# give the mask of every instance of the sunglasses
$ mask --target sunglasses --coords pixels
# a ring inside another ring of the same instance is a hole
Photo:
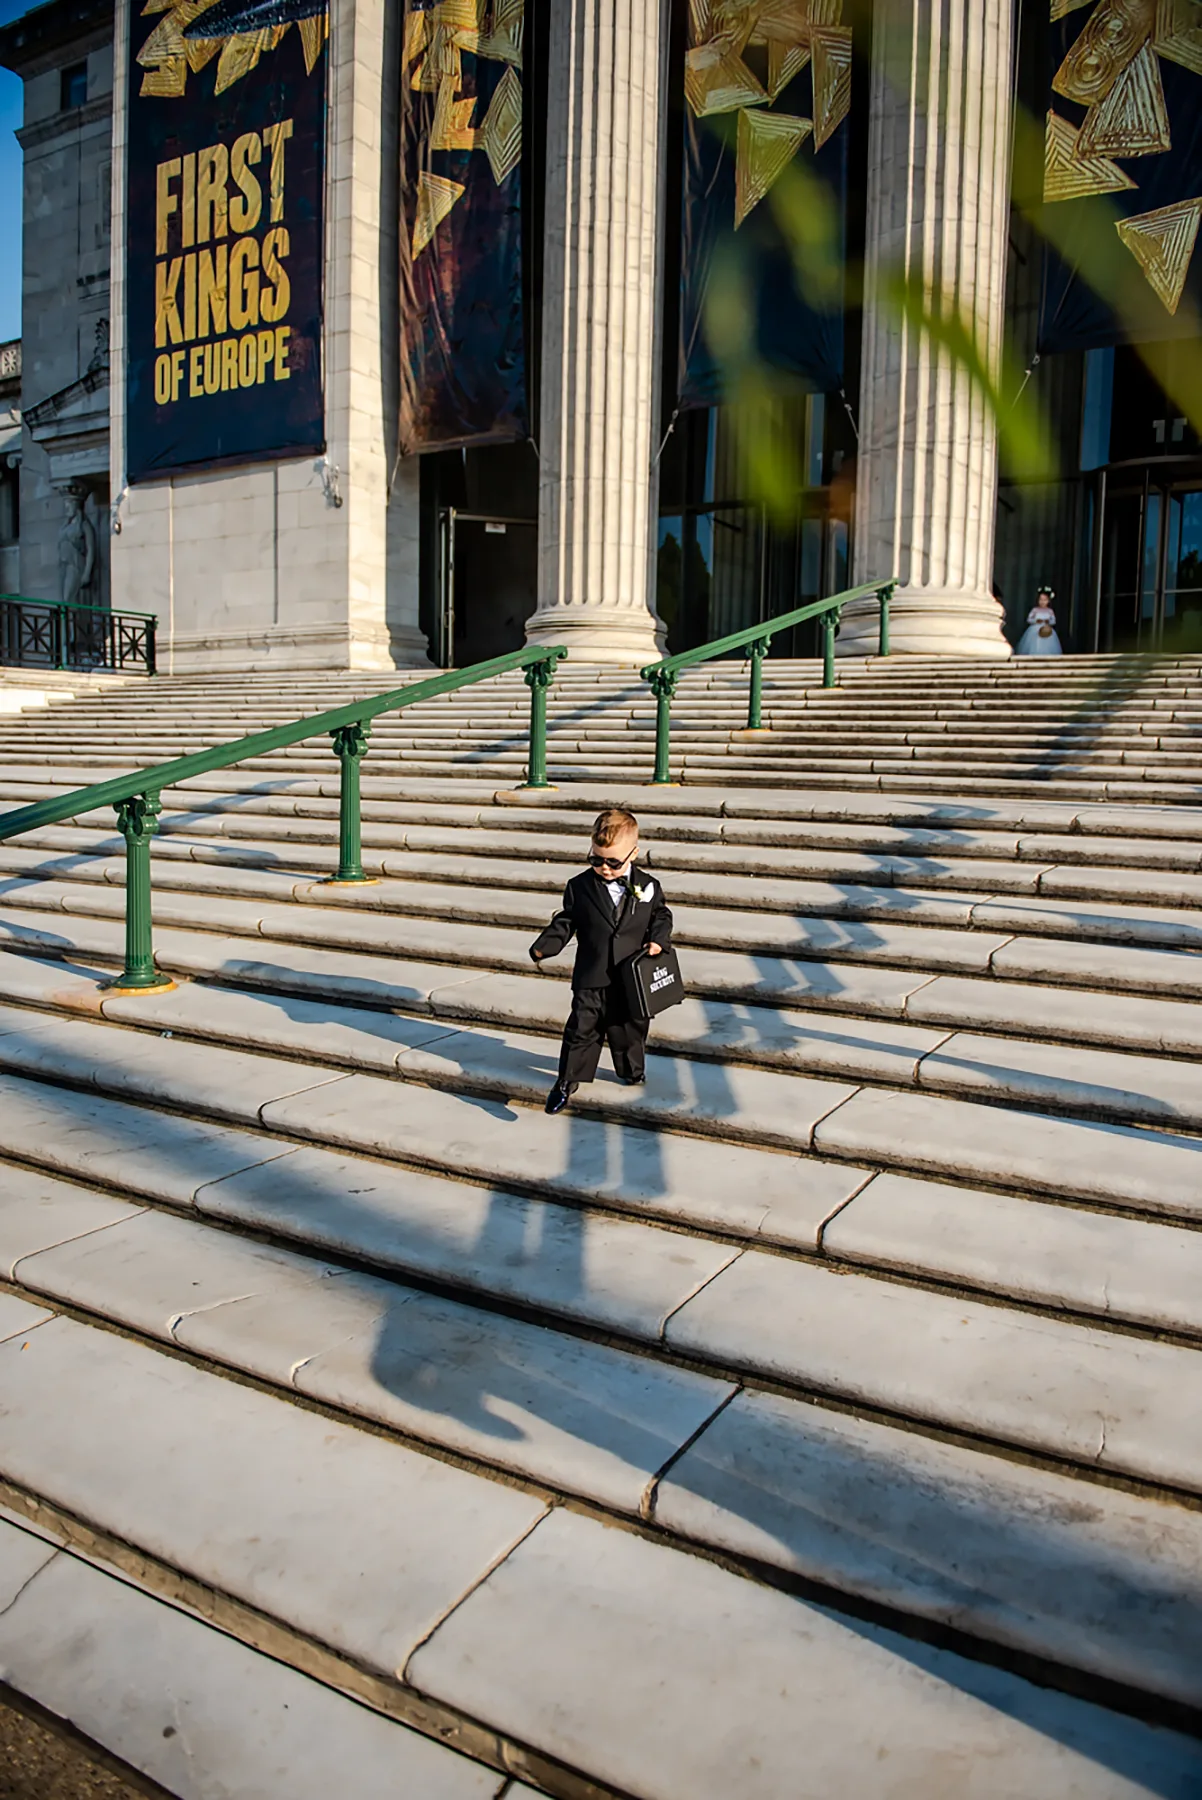
[[[592,852],[588,859],[590,866],[596,869],[604,868],[617,870],[622,868],[631,860],[636,852],[632,851],[629,855],[621,858],[606,857]]]

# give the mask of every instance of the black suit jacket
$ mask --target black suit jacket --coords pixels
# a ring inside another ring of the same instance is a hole
[[[560,953],[575,935],[578,945],[572,980],[572,988],[605,988],[613,981],[615,967],[654,941],[666,950],[671,942],[673,919],[658,882],[636,865],[630,872],[630,886],[650,893],[641,901],[629,890],[615,913],[606,885],[590,868],[567,882],[562,906],[530,949],[536,961]]]

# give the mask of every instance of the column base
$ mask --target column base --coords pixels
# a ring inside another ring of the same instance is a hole
[[[890,641],[892,654],[1008,658],[1014,653],[1001,627],[1004,614],[1001,604],[989,595],[911,588],[897,590],[890,604]],[[837,657],[877,656],[879,644],[879,609],[876,599],[850,602],[844,609],[835,648]]]
[[[393,666],[399,669],[425,669],[435,673],[435,666],[430,658],[427,635],[415,626],[401,625],[389,625],[389,645]]]
[[[664,654],[667,627],[647,609],[599,605],[557,605],[539,609],[526,623],[526,638],[531,645],[566,645],[571,659],[599,664],[642,665],[659,660]]]

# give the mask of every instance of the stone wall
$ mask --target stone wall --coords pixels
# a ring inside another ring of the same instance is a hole
[[[110,239],[112,55],[109,26],[103,21],[34,56],[24,72],[24,124],[18,135],[24,151],[22,409],[26,417],[22,445],[19,589],[28,595],[51,598],[59,594],[58,539],[65,515],[62,483],[73,480],[81,484],[99,541],[107,537],[107,401],[103,383],[53,422],[48,436],[30,423],[29,413],[77,383],[106,346],[110,301]],[[62,69],[83,62],[87,65],[87,100],[82,106],[62,108]],[[107,543],[99,542],[100,556],[88,597],[101,604],[107,599]]]

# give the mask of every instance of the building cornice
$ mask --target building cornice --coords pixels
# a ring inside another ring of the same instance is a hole
[[[27,152],[48,142],[75,132],[90,125],[109,122],[112,112],[112,96],[110,92],[87,102],[82,106],[53,114],[48,118],[18,129],[14,134],[23,149]]]
[[[69,409],[100,390],[109,387],[109,369],[107,358],[91,366],[81,377],[24,411],[24,422],[36,439],[43,429],[51,425]]]
[[[49,0],[48,4],[42,5],[0,30],[0,65],[25,78],[45,72],[62,64],[64,50],[69,50],[74,59],[113,41],[114,28],[114,0]]]

